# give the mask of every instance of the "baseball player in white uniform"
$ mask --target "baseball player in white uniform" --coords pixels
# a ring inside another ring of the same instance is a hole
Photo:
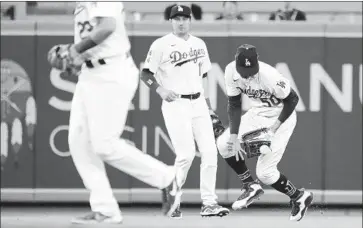
[[[283,155],[286,147],[296,125],[296,115],[295,108],[299,99],[296,93],[290,86],[290,82],[285,78],[273,67],[265,63],[258,60],[258,55],[255,47],[248,44],[243,44],[237,50],[235,60],[227,65],[225,71],[225,82],[228,99],[229,128],[217,140],[217,144],[220,154],[227,162],[232,169],[236,172],[242,183],[242,195],[233,203],[232,208],[236,210],[246,207],[264,193],[258,181],[253,179],[242,155],[240,140],[242,135],[247,132],[262,128],[267,128],[267,134],[271,143],[270,147],[260,148],[262,153],[258,158],[256,169],[256,173],[259,180],[263,183],[290,197],[292,206],[292,210],[290,219],[299,221],[303,218],[306,211],[313,199],[313,194],[303,189],[297,189],[283,174],[278,171],[277,166]],[[251,107],[241,118],[241,97],[243,93],[250,98],[251,103]]]
[[[200,214],[203,216],[223,216],[229,213],[228,209],[218,205],[215,191],[216,183],[217,161],[217,151],[209,108],[203,92],[203,78],[207,76],[207,72],[210,70],[211,66],[207,48],[203,40],[190,34],[189,30],[191,18],[191,10],[188,6],[180,5],[176,5],[171,10],[170,18],[173,28],[173,32],[159,38],[153,42],[147,55],[144,67],[141,74],[142,79],[149,87],[157,92],[163,100],[162,105],[162,111],[165,123],[167,129],[176,154],[176,162],[178,186],[182,186],[185,182],[189,170],[196,153],[195,140],[201,154],[200,188],[203,205]],[[178,208],[172,216],[175,218],[181,218],[182,214]]]
[[[180,195],[177,189],[175,177],[175,168],[167,165],[135,148],[120,137],[124,129],[129,107],[139,82],[139,73],[130,54],[130,43],[125,29],[123,17],[123,4],[119,2],[78,2],[75,11],[74,43],[69,50],[69,54],[73,59],[78,58],[78,64],[82,67],[72,102],[69,129],[69,146],[73,161],[85,186],[90,192],[90,204],[92,213],[73,220],[74,223],[88,224],[93,223],[121,223],[123,218],[117,202],[113,194],[105,169],[104,162],[154,187],[164,190],[164,213],[169,215],[174,211],[180,200]]]

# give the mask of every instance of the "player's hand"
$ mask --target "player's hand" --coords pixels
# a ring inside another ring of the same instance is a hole
[[[174,92],[170,90],[168,90],[160,86],[156,89],[156,91],[160,96],[162,99],[168,102],[171,102],[180,97],[179,96],[179,95]]]
[[[242,153],[246,153],[242,150],[240,143],[239,139],[238,141],[238,136],[235,134],[231,134],[229,141],[227,143],[228,152],[231,154],[235,154],[236,161],[239,161],[240,157],[243,161],[244,159]]]
[[[83,56],[79,53],[77,51],[74,44],[71,44],[67,49],[60,53],[60,57],[61,57],[68,60],[66,61],[70,62],[68,63],[74,67],[79,67],[83,64],[84,60]]]

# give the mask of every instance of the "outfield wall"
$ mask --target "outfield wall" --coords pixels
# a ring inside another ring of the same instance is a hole
[[[362,204],[362,25],[292,23],[257,23],[192,23],[192,33],[205,39],[213,66],[209,76],[210,95],[212,105],[224,124],[228,124],[226,109],[227,105],[223,79],[224,68],[233,59],[236,48],[244,42],[257,46],[261,60],[273,65],[290,80],[301,98],[297,107],[298,123],[279,167],[297,186],[313,190],[316,196],[315,202],[330,204]],[[69,155],[67,141],[69,110],[77,78],[50,68],[46,59],[47,52],[55,44],[72,42],[73,29],[71,21],[59,22],[1,21],[1,149],[3,168],[1,175],[1,201],[15,202],[60,201],[88,201],[88,196]],[[172,164],[175,157],[160,111],[161,99],[141,83],[130,108],[126,131],[122,136],[133,142],[138,148],[168,164]],[[160,202],[160,192],[110,167],[106,168],[117,198],[121,202]],[[150,45],[156,38],[170,32],[171,26],[168,22],[162,23],[127,23],[132,45],[132,55],[137,65],[141,66]],[[217,181],[219,201],[229,203],[239,197],[239,180],[219,155]],[[184,202],[200,202],[199,171],[200,158],[197,154],[184,187]],[[268,188],[258,203],[263,204],[287,202],[287,197]],[[255,160],[249,160],[248,165],[255,176]],[[248,109],[248,101],[243,99],[243,110]]]

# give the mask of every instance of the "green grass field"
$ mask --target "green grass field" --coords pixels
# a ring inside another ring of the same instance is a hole
[[[159,209],[154,207],[150,208],[144,207],[121,207],[124,218],[123,224],[117,225],[71,225],[70,220],[75,216],[79,216],[88,212],[88,207],[58,207],[54,206],[38,207],[1,207],[1,228],[62,228],[85,227],[93,227],[106,228],[111,227],[144,228],[171,228],[175,227],[182,228],[239,228],[304,228],[358,228],[362,227],[362,209],[325,209],[315,208],[309,209],[306,217],[301,222],[293,222],[289,221],[289,215],[290,211],[286,208],[252,208],[239,211],[231,211],[230,215],[223,217],[202,218],[199,214],[199,208],[189,208],[183,209],[183,219],[176,220],[162,216]]]

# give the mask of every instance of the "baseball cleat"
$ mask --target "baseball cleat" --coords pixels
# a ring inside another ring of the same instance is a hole
[[[260,198],[260,196],[264,194],[264,192],[261,186],[257,181],[252,181],[254,182],[250,182],[243,185],[242,189],[242,193],[238,198],[232,205],[232,208],[235,210],[239,210],[245,207],[247,207],[246,208],[256,200]]]
[[[181,219],[182,217],[182,213],[180,209],[180,205],[178,205],[178,206],[175,210],[171,215],[170,217],[174,219]]]
[[[301,189],[299,190],[303,192],[295,199],[290,201],[290,205],[292,206],[292,210],[290,218],[291,221],[299,221],[304,217],[306,212],[308,208],[312,203],[313,199],[313,193],[311,192],[305,191],[305,189]]]
[[[103,224],[101,223],[108,224],[121,224],[123,219],[121,215],[119,216],[106,216],[99,212],[91,212],[91,213],[81,217],[74,218],[71,222],[74,224]]]
[[[217,204],[213,204],[211,205],[203,205],[201,209],[200,215],[203,217],[208,217],[217,216],[221,217],[225,216],[229,214],[229,209],[228,209]]]
[[[180,204],[181,198],[181,194],[180,188],[178,188],[176,181],[176,179],[174,179],[170,185],[162,190],[163,210],[164,215],[165,215],[170,217]]]

